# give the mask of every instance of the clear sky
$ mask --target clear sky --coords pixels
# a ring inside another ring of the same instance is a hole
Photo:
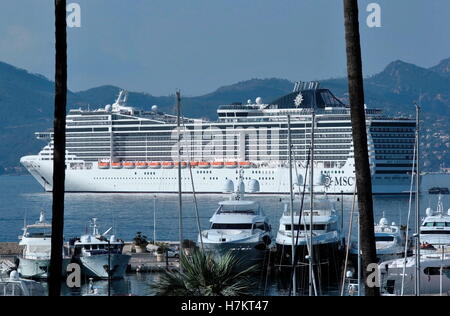
[[[197,95],[213,91],[220,86],[252,78],[278,77],[293,80],[310,80],[345,76],[345,51],[342,0],[67,0],[68,4],[75,1],[81,5],[81,28],[69,28],[69,88],[76,91],[106,84],[112,84],[134,91],[142,91],[157,95],[166,95],[179,88],[187,95]],[[450,0],[360,0],[360,15],[365,75],[370,75],[381,71],[389,62],[399,59],[426,67],[437,64],[440,60],[450,57]],[[0,60],[52,78],[54,65],[53,0],[3,0],[0,6]],[[382,28],[368,28],[365,22],[367,16],[366,5],[373,2],[380,4],[382,9]]]

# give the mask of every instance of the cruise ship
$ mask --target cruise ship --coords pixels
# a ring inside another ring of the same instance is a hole
[[[191,173],[197,193],[224,193],[223,183],[232,180],[236,186],[242,171],[246,187],[256,183],[259,187],[259,194],[280,194],[289,193],[288,119],[290,115],[294,166],[292,170],[296,191],[310,180],[304,177],[311,145],[311,135],[314,130],[314,164],[315,174],[313,186],[316,193],[339,194],[352,194],[355,189],[355,172],[350,109],[329,90],[320,87],[318,82],[296,82],[292,92],[268,103],[259,98],[245,102],[219,106],[217,112],[219,118],[215,121],[182,117],[179,129],[176,116],[160,112],[156,104],[146,110],[138,109],[127,105],[127,91],[121,91],[115,102],[98,109],[73,109],[67,114],[66,157],[66,192],[175,193],[178,189],[178,165],[182,167],[182,187],[184,192],[192,192]],[[369,153],[374,194],[402,194],[409,191],[414,148],[416,123],[414,119],[388,117],[379,109],[366,108]],[[53,149],[53,132],[36,132],[37,138],[46,141],[47,145],[36,155],[22,157],[21,162],[46,191],[52,191]]]

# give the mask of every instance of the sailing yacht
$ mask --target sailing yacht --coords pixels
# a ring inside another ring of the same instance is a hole
[[[99,234],[97,223],[97,218],[92,218],[92,233],[84,235],[77,239],[71,241],[70,243],[75,261],[81,265],[83,274],[87,277],[94,278],[107,279],[109,270],[111,279],[119,279],[124,277],[131,256],[123,254],[124,241],[116,238],[116,236],[111,235],[109,239],[105,238],[111,229],[110,227],[104,234]]]
[[[19,259],[18,271],[21,277],[25,278],[46,279],[48,276],[48,272],[50,263],[51,249],[51,224],[46,222],[45,216],[45,212],[41,210],[39,221],[30,225],[25,225],[23,229],[23,235],[18,239],[20,240],[19,245],[23,247],[23,251]],[[70,263],[70,259],[64,254],[63,263],[62,275],[64,275],[68,264]]]
[[[198,239],[199,243],[203,242],[205,249],[220,254],[231,252],[238,257],[248,262],[256,262],[263,259],[271,242],[271,228],[268,217],[264,213],[262,208],[259,203],[244,198],[245,187],[242,178],[235,193],[231,195],[230,200],[219,202],[219,206],[213,215],[210,220],[211,224],[210,229],[202,231]]]

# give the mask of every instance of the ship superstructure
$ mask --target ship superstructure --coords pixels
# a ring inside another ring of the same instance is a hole
[[[183,191],[192,191],[189,165],[192,169],[196,191],[200,193],[223,193],[223,184],[229,180],[237,184],[241,169],[247,186],[256,181],[260,187],[259,193],[289,193],[288,142],[287,116],[290,115],[295,167],[293,171],[296,187],[303,185],[307,156],[310,149],[313,111],[315,115],[314,138],[315,169],[314,190],[319,193],[339,194],[353,193],[355,183],[354,162],[350,108],[333,95],[330,90],[320,88],[318,82],[308,83],[296,83],[293,92],[269,103],[264,103],[262,98],[220,106],[217,111],[218,121],[182,118],[181,131],[177,130],[176,117],[160,112],[156,106],[147,111],[127,106],[127,93],[122,91],[114,104],[95,110],[71,109],[67,117],[66,190],[70,192],[156,192],[169,193],[177,191],[177,166],[181,162]],[[376,109],[366,109],[369,152],[374,194],[397,194],[409,192],[411,170],[413,162],[416,123],[414,119],[389,117]],[[38,132],[37,137],[49,142],[38,155],[22,157],[21,162],[47,191],[52,191],[52,162],[53,132]],[[182,161],[178,162],[178,138],[180,143]]]

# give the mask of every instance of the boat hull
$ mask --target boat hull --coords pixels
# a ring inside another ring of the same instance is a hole
[[[342,274],[341,274],[344,255],[344,250],[341,242],[333,242],[314,245],[313,247],[314,259],[314,269],[316,277],[316,280],[320,279],[320,284],[322,286],[333,285],[340,281]],[[305,245],[298,245],[296,254],[298,259],[297,266],[297,277],[299,280],[298,284],[299,288],[305,288],[308,286],[309,278],[309,260],[307,260],[308,253],[308,247]],[[285,270],[289,272],[292,270],[292,245],[281,244],[277,243],[277,254],[275,264],[280,270]],[[316,276],[320,275],[320,278]]]
[[[30,259],[20,258],[19,261],[18,272],[22,278],[31,279],[48,279],[48,273],[50,265],[50,259]],[[67,267],[70,262],[70,259],[63,259],[63,264],[62,268],[61,275],[62,276],[66,275],[66,271]]]
[[[111,279],[119,279],[123,278],[126,272],[131,256],[127,255],[119,254],[111,254],[110,257],[106,254],[102,254],[100,255],[87,256],[78,258],[78,260],[82,268],[82,273],[85,277],[99,279],[108,279],[108,266],[110,261],[111,271]]]
[[[234,256],[239,260],[241,266],[249,267],[253,265],[256,265],[262,262],[268,254],[268,250],[264,242],[257,242],[235,243],[231,242],[227,243],[210,243],[204,242],[204,247],[206,251],[214,253],[215,255],[222,256],[228,253],[230,253]]]
[[[67,169],[65,186],[66,192],[121,193],[177,193],[178,168],[170,169],[165,168],[148,170],[130,169],[101,169],[94,167],[90,169]],[[289,190],[289,169],[285,167],[254,167],[243,170],[243,175],[258,181],[260,185],[260,191],[256,194],[287,194]],[[192,171],[197,193],[223,193],[223,185],[226,179],[235,179],[237,168],[209,168],[208,179],[200,169],[195,167]],[[322,184],[319,175],[315,181],[315,192],[331,194],[353,194],[355,181],[353,168],[348,164],[341,168],[341,175],[334,177],[330,183]],[[53,166],[51,162],[42,160],[37,156],[22,157],[21,162],[47,193],[52,191]],[[373,194],[409,194],[410,186],[410,178],[400,177],[394,174],[389,182],[373,178]],[[183,192],[192,192],[191,181],[181,183]],[[189,169],[182,169],[182,177],[187,179],[191,176]],[[246,187],[250,187],[252,180],[244,180]],[[303,174],[305,170],[300,168],[297,173]],[[267,173],[268,177],[254,176]],[[320,175],[319,169],[316,174]]]

